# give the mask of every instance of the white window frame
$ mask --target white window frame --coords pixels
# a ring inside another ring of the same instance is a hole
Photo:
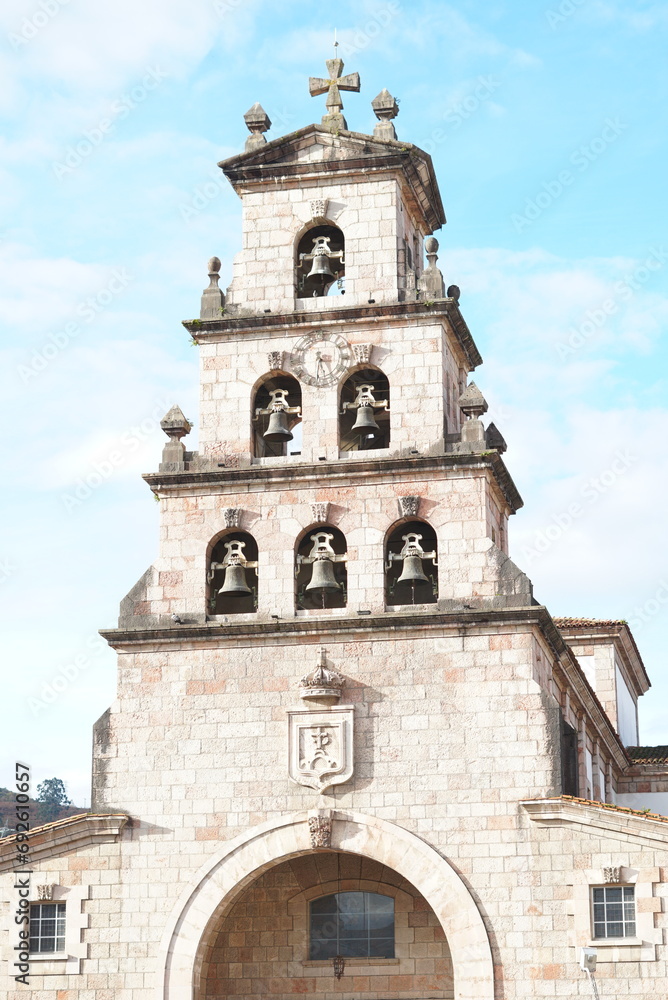
[[[606,942],[611,940],[620,941],[626,941],[632,938],[636,940],[637,916],[637,911],[635,891],[635,886],[621,883],[590,886],[591,914],[591,926],[592,940],[598,942]],[[596,926],[595,909],[595,905],[604,905],[604,918],[603,923],[607,932],[608,923],[621,923],[623,930],[622,935],[613,935],[606,933],[600,936],[596,934]],[[621,890],[622,894],[621,904],[622,908],[622,920],[613,921],[608,919],[607,910],[609,905],[620,905],[606,899],[607,893],[615,890]],[[630,890],[633,909],[633,933],[626,933],[627,923],[632,923],[626,919],[626,895]],[[594,896],[596,892],[604,892],[604,898],[602,902],[595,901]]]
[[[66,955],[65,945],[67,920],[66,903],[61,900],[50,900],[42,899],[38,901],[30,903],[29,927],[30,935],[29,941],[31,959],[35,956],[48,956],[53,959]],[[47,919],[54,919],[55,923],[53,939],[56,946],[60,937],[63,946],[49,951],[39,949],[33,950],[32,946],[35,941],[39,944],[46,938],[52,935],[42,935],[43,922]],[[55,907],[54,918],[46,918],[41,912],[43,907]],[[62,920],[63,932],[62,936],[58,934],[58,925],[60,918],[59,911],[62,907]],[[32,933],[33,921],[37,920],[39,932],[35,938]],[[34,917],[38,908],[40,912]]]

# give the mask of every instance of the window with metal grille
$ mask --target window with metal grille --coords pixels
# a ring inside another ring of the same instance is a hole
[[[30,953],[56,953],[65,951],[65,919],[66,903],[40,903],[30,905]]]
[[[310,905],[310,960],[330,959],[338,955],[350,958],[394,958],[394,898],[378,894],[364,892],[341,892],[313,900]]]
[[[613,938],[634,937],[636,933],[635,910],[635,892],[634,887],[624,886],[607,886],[592,889],[592,896],[594,931],[594,938]]]

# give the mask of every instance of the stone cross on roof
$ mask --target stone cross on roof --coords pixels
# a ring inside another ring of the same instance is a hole
[[[327,112],[322,119],[322,123],[333,129],[347,129],[347,124],[342,114],[343,104],[340,93],[343,90],[360,92],[360,80],[358,72],[341,76],[344,64],[343,60],[335,58],[325,61],[330,78],[309,78],[309,91],[311,96],[317,96],[327,92],[328,96],[326,102]]]

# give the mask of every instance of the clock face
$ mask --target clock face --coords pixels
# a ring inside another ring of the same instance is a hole
[[[292,353],[292,371],[304,383],[320,387],[335,385],[350,366],[352,357],[350,345],[343,337],[337,334],[326,334],[314,331],[300,339],[296,344]]]

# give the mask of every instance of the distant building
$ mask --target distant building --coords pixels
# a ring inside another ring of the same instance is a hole
[[[245,151],[220,165],[243,202],[243,239],[229,290],[218,289],[220,261],[213,257],[199,318],[185,323],[202,358],[198,452],[185,449],[190,423],[176,405],[162,422],[169,439],[158,471],[144,478],[160,501],[161,537],[158,559],[122,602],[118,629],[103,633],[119,655],[118,698],[94,727],[93,812],[36,829],[31,836],[31,995],[47,1000],[212,1000],[311,995],[326,998],[506,998],[591,996],[596,981],[601,997],[666,997],[668,990],[665,938],[668,854],[668,748],[638,748],[637,701],[650,684],[626,623],[552,618],[508,553],[507,519],[523,504],[502,457],[507,446],[496,426],[481,421],[488,404],[468,376],[482,361],[462,314],[457,286],[445,287],[432,234],[446,222],[431,158],[393,131],[397,104],[386,90],[372,103],[379,122],[369,135],[348,131],[339,93],[359,88],[339,60],[330,60],[327,79],[310,81],[312,93],[328,93],[324,121],[266,143],[267,115],[258,104],[245,115],[251,134]],[[14,981],[16,889],[7,873],[3,925],[3,996],[24,998],[27,989]],[[583,947],[598,953],[594,984],[580,966]],[[0,846],[4,872],[15,865],[15,837]]]

